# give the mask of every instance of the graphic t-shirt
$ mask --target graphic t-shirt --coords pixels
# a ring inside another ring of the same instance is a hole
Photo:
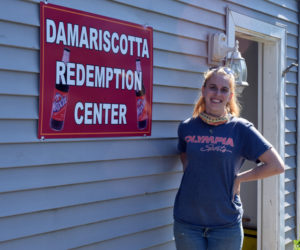
[[[182,178],[181,184],[176,197],[174,208],[174,219],[183,222],[206,227],[217,227],[225,226],[241,222],[243,211],[239,195],[232,196],[234,179],[245,160],[255,161],[266,151],[271,148],[271,144],[256,130],[252,123],[244,119],[235,117],[231,117],[227,123],[217,126],[209,125],[205,123],[199,118],[191,118],[179,124],[178,133],[179,138],[178,145],[178,149],[180,153],[185,152],[187,156],[187,167]]]

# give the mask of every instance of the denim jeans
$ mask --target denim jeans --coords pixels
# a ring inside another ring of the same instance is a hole
[[[239,223],[232,226],[216,228],[209,228],[197,226],[176,221],[174,221],[174,233],[176,246],[177,250],[241,250],[243,241],[243,230],[242,223]]]

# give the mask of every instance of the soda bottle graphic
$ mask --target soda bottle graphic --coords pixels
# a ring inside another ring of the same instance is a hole
[[[53,96],[52,105],[52,110],[51,114],[50,125],[51,129],[58,131],[62,130],[63,129],[66,112],[67,107],[68,97],[69,85],[65,84],[62,84],[62,82],[59,82],[59,84],[55,84],[55,88]],[[70,55],[70,51],[68,48],[64,48],[62,59],[62,60],[66,65],[69,61]]]
[[[148,122],[148,117],[147,102],[145,92],[145,88],[142,80],[141,86],[142,84],[142,88],[140,90],[138,89],[135,91],[136,93],[137,114],[137,126],[139,130],[143,130],[146,129]],[[136,62],[136,70],[138,73],[142,72],[141,69],[141,64],[140,59],[137,59]]]

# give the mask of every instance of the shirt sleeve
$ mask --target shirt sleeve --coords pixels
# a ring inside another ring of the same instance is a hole
[[[245,158],[251,161],[254,161],[259,162],[258,158],[265,152],[273,146],[263,137],[263,135],[252,125],[254,124],[250,123],[245,126],[245,130],[243,138],[243,151],[242,153]]]
[[[186,142],[183,135],[183,124],[182,121],[179,125],[178,130],[178,140],[177,149],[179,153],[183,153],[186,152]]]

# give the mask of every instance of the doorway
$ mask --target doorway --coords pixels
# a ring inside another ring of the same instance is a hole
[[[258,122],[260,120],[258,116],[259,112],[259,108],[261,108],[259,97],[259,78],[258,74],[259,56],[259,43],[255,41],[248,40],[243,38],[238,37],[236,38],[239,42],[239,49],[242,55],[246,61],[248,73],[247,80],[249,86],[245,88],[239,98],[241,106],[241,117],[242,117],[253,123],[255,127],[260,131]],[[250,182],[242,183],[241,188],[241,198],[243,205],[244,210],[243,223],[244,228],[245,228],[257,231],[257,218],[258,208],[257,201],[258,197],[257,193],[258,187],[258,183],[259,182],[255,181]],[[256,164],[247,160],[240,171],[244,171],[253,168]]]
[[[285,137],[284,130],[285,126],[284,111],[285,96],[284,87],[284,80],[281,74],[285,67],[286,43],[286,30],[282,27],[262,21],[254,17],[250,17],[233,11],[228,8],[226,18],[226,31],[229,47],[234,47],[236,37],[240,37],[252,41],[258,42],[258,60],[254,65],[258,65],[258,84],[258,90],[257,100],[258,106],[257,110],[258,124],[258,128],[277,150],[283,159],[284,157],[284,147]],[[285,242],[284,221],[284,175],[281,175],[267,178],[257,183],[257,250],[280,249],[284,249]],[[249,70],[250,68],[247,62]]]

